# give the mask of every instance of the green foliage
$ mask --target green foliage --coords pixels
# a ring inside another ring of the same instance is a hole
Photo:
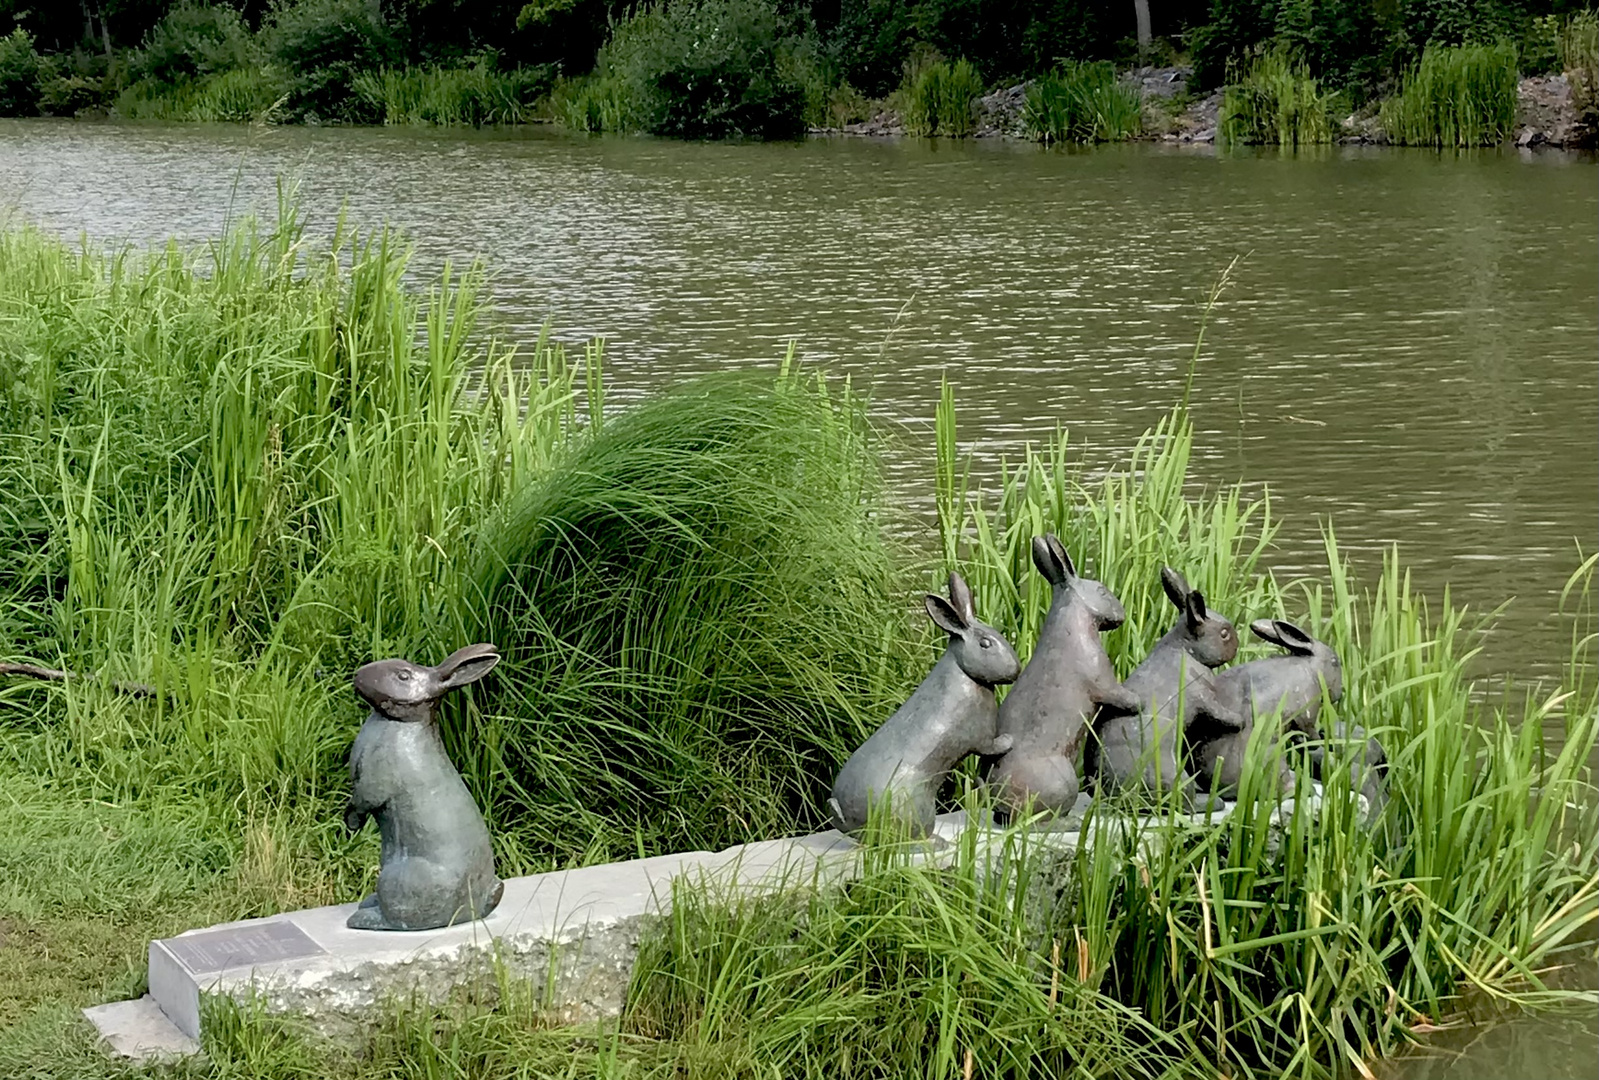
[[[397,45],[392,30],[383,17],[376,0],[297,0],[276,10],[262,34],[269,60],[288,75],[291,93],[289,107],[297,113],[314,113],[323,118],[345,118],[355,103],[354,81],[359,72],[382,68],[397,59]]]
[[[550,409],[571,394],[571,377],[552,346],[537,349],[549,377],[529,383],[512,373],[508,351],[475,343],[476,279],[445,278],[425,301],[401,290],[405,253],[387,236],[363,243],[346,234],[320,259],[303,257],[298,223],[289,215],[271,236],[242,232],[213,247],[203,267],[176,251],[136,261],[73,253],[32,233],[8,233],[0,243],[0,294],[8,305],[0,415],[0,486],[9,507],[0,575],[6,651],[146,681],[172,692],[174,715],[84,690],[80,716],[40,713],[40,738],[64,741],[77,765],[113,788],[139,775],[140,763],[167,758],[166,775],[192,770],[225,800],[265,772],[280,771],[283,793],[321,786],[327,736],[305,737],[323,685],[313,668],[343,671],[374,652],[423,652],[441,618],[453,625],[460,565],[486,506],[493,505],[564,437],[567,415]],[[259,739],[248,753],[220,736],[230,729],[248,744],[252,727]],[[484,388],[468,399],[465,373],[482,369]],[[256,698],[287,684],[295,689],[284,704]],[[288,708],[287,727],[249,721]]]
[[[137,76],[166,84],[176,84],[249,66],[252,60],[252,47],[249,32],[238,12],[225,4],[196,3],[189,0],[171,9],[151,31],[133,62]]]
[[[500,73],[483,59],[471,67],[383,69],[358,73],[352,82],[356,114],[387,124],[475,126],[524,123],[532,118],[537,102],[550,90],[552,80],[549,68],[522,68]]]
[[[1228,143],[1294,146],[1331,142],[1333,130],[1327,99],[1319,90],[1317,82],[1303,65],[1292,62],[1286,50],[1280,48],[1255,61],[1242,79],[1227,87],[1218,116],[1218,138]]]
[[[1139,93],[1135,87],[1118,79],[1113,66],[1107,62],[1065,65],[1043,76],[1028,87],[1024,103],[1023,119],[1030,137],[1045,142],[1074,142],[1085,143],[1125,140],[1137,134],[1142,126]]]
[[[35,116],[39,110],[40,82],[40,59],[30,35],[20,28],[0,38],[0,116]]]
[[[105,88],[101,81],[69,73],[65,74],[53,74],[41,80],[37,107],[46,115],[71,117],[82,111],[98,108],[105,103]]]
[[[975,66],[965,59],[950,62],[934,56],[927,56],[908,66],[899,95],[905,127],[910,134],[927,136],[966,137],[975,129],[975,106],[985,87]]]
[[[1563,23],[1557,16],[1550,15],[1531,19],[1518,45],[1518,67],[1521,74],[1531,76],[1559,73],[1562,69],[1560,48]]]
[[[1382,102],[1381,123],[1391,140],[1399,144],[1445,147],[1463,147],[1499,144],[1511,134],[1515,123],[1518,95],[1515,48],[1507,42],[1490,46],[1428,47],[1417,67],[1407,73],[1397,95]]]
[[[1560,63],[1570,81],[1573,101],[1578,114],[1578,139],[1583,145],[1592,146],[1599,141],[1599,16],[1590,10],[1573,15],[1562,27],[1559,38]]]
[[[1575,941],[1599,911],[1599,808],[1589,762],[1597,746],[1592,592],[1596,560],[1588,559],[1567,590],[1581,603],[1567,688],[1490,708],[1475,705],[1466,672],[1473,654],[1462,613],[1445,604],[1433,618],[1392,551],[1372,592],[1359,593],[1329,529],[1324,573],[1283,586],[1258,569],[1272,532],[1267,504],[1231,487],[1197,500],[1185,493],[1193,426],[1182,407],[1142,440],[1128,464],[1090,488],[1073,479],[1061,440],[1027,456],[988,500],[965,490],[956,451],[953,395],[946,389],[939,415],[939,509],[946,564],[967,574],[987,618],[1029,654],[1050,599],[1027,561],[1031,536],[1056,531],[1083,571],[1104,581],[1125,603],[1128,621],[1105,641],[1120,673],[1137,663],[1171,619],[1157,584],[1160,564],[1182,566],[1213,607],[1238,619],[1286,614],[1338,649],[1344,665],[1345,698],[1323,717],[1357,719],[1386,743],[1393,797],[1375,826],[1357,821],[1352,803],[1335,797],[1315,816],[1299,807],[1273,827],[1274,801],[1262,787],[1242,792],[1240,810],[1218,827],[1170,831],[1157,821],[1146,844],[1103,807],[1083,827],[1089,836],[1054,903],[1015,906],[1015,921],[996,936],[1035,942],[1035,956],[1048,955],[1050,942],[1077,943],[1078,977],[1168,1032],[1188,1031],[1194,1054],[1233,1075],[1337,1075],[1352,1060],[1367,1061],[1404,1047],[1412,1017],[1445,1015],[1466,987],[1527,1004],[1558,999],[1535,972]],[[1263,756],[1275,735],[1263,727],[1248,753]],[[1327,791],[1343,791],[1347,772],[1334,771]],[[1550,722],[1564,730],[1547,746],[1543,733]],[[1158,817],[1179,810],[1169,799],[1155,806]]]
[[[557,80],[551,92],[549,106],[551,114],[560,123],[571,130],[595,133],[607,131],[618,132],[637,130],[638,124],[632,106],[632,101],[621,81],[613,76],[596,74],[577,80]]]
[[[623,1019],[623,1032],[654,1040],[668,1040],[684,1054],[719,1054],[751,1067],[733,1075],[930,1077],[993,1076],[1189,1077],[1198,1070],[1162,1067],[1181,1054],[1178,1040],[1100,990],[1079,973],[1079,941],[1070,924],[1050,925],[1056,903],[1047,878],[1058,869],[1045,846],[1018,833],[982,839],[970,834],[934,867],[892,848],[867,851],[860,878],[844,888],[797,871],[776,895],[689,881],[675,883],[667,925],[643,943]]]
[[[250,67],[235,69],[181,86],[171,87],[146,81],[134,85],[117,97],[114,107],[117,114],[127,119],[196,122],[220,122],[271,123],[286,119],[283,110],[292,93],[290,82],[275,68]]]
[[[654,134],[694,139],[740,136],[773,139],[798,137],[804,133],[808,86],[815,61],[815,43],[802,22],[785,13],[775,0],[682,0],[638,11],[617,26],[601,56],[598,72],[602,79],[615,80],[614,93],[628,103],[620,113],[641,130]]]
[[[907,677],[903,590],[877,513],[881,480],[857,399],[793,374],[780,378],[723,376],[684,386],[612,420],[518,496],[486,532],[487,557],[477,581],[487,619],[464,636],[498,642],[508,674],[460,744],[482,789],[553,847],[621,852],[719,846],[822,822],[818,812],[834,770],[903,688]]]
[[[870,95],[884,97],[902,81],[906,66],[928,51],[969,59],[988,79],[1022,77],[1044,71],[1065,59],[1111,58],[1116,53],[1118,39],[1132,34],[1132,4],[1116,7],[1076,0],[840,0],[836,20],[824,17],[821,5],[816,8],[831,60],[841,77]]]
[[[1537,37],[1532,15],[1555,10],[1549,4],[1527,4],[1514,0],[1241,0],[1211,0],[1209,21],[1190,35],[1197,88],[1217,87],[1234,69],[1247,67],[1253,60],[1281,47],[1325,86],[1348,91],[1360,101],[1418,59],[1425,46],[1488,45],[1507,38]]]
[[[597,345],[578,367],[545,338],[520,358],[480,334],[478,276],[445,274],[423,295],[406,288],[406,255],[390,236],[314,249],[290,213],[271,231],[242,229],[204,249],[106,257],[24,229],[0,234],[0,651],[93,675],[61,684],[0,684],[0,910],[10,947],[0,1008],[0,1074],[124,1076],[90,1041],[75,1006],[140,991],[143,940],[191,926],[359,896],[376,862],[375,838],[345,836],[336,815],[355,709],[345,673],[377,653],[431,659],[479,632],[506,647],[504,670],[445,716],[452,754],[495,813],[499,863],[511,875],[570,861],[715,846],[814,824],[817,798],[843,754],[907,691],[934,654],[889,541],[872,435],[849,388],[795,375],[712,378],[606,416]],[[220,1015],[201,1059],[153,1076],[631,1075],[664,1077],[919,1075],[1336,1076],[1405,1047],[1413,1024],[1457,1011],[1468,987],[1516,1007],[1592,1004],[1548,978],[1599,914],[1599,808],[1591,772],[1599,714],[1594,603],[1599,557],[1586,558],[1560,599],[1573,615],[1570,670],[1526,700],[1483,700],[1466,677],[1475,645],[1461,611],[1423,602],[1392,551],[1371,590],[1357,589],[1329,526],[1325,569],[1286,583],[1263,568],[1274,527],[1266,498],[1236,485],[1197,494],[1189,475],[1195,427],[1180,405],[1110,474],[1087,481],[1057,437],[980,492],[967,487],[947,385],[935,421],[940,561],[972,581],[981,612],[1029,655],[1049,600],[1027,558],[1031,537],[1047,529],[1123,600],[1129,617],[1105,644],[1124,674],[1171,622],[1157,568],[1175,564],[1231,617],[1289,616],[1339,649],[1346,695],[1325,717],[1359,720],[1388,746],[1392,799],[1375,822],[1358,821],[1336,754],[1323,807],[1282,807],[1247,780],[1240,808],[1222,822],[1191,826],[1165,801],[1143,826],[1100,804],[1073,852],[1025,829],[968,834],[936,860],[870,845],[851,884],[793,878],[797,891],[728,894],[711,883],[680,882],[668,920],[644,944],[619,1029],[552,1028],[529,985],[509,985],[497,1004],[397,1011],[349,1052],[297,1040],[289,1029],[244,1012]],[[1258,765],[1278,734],[1263,724],[1248,751]],[[154,684],[148,700],[115,692],[118,678]]]

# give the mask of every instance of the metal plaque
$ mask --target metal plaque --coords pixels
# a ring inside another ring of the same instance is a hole
[[[238,967],[255,965],[325,954],[325,950],[293,923],[283,920],[274,920],[252,925],[214,930],[163,940],[165,946],[192,974],[204,974]]]

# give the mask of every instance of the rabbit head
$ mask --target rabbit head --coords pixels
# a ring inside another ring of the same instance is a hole
[[[1100,582],[1078,576],[1072,560],[1055,533],[1033,538],[1032,553],[1035,566],[1058,593],[1067,593],[1071,601],[1081,605],[1092,615],[1097,629],[1101,631],[1113,630],[1122,625],[1126,617],[1124,608],[1111,591]]]
[[[358,669],[352,680],[356,693],[378,713],[393,720],[417,722],[429,720],[438,701],[450,691],[479,680],[501,660],[496,648],[493,644],[474,644],[456,651],[435,667],[424,667],[399,658],[371,662]]]
[[[1292,656],[1305,660],[1325,685],[1328,697],[1333,702],[1340,700],[1342,691],[1342,669],[1338,655],[1330,646],[1314,638],[1297,626],[1284,620],[1260,619],[1251,623],[1251,630],[1259,637],[1284,649]]]
[[[1172,632],[1180,639],[1183,649],[1196,660],[1210,668],[1220,667],[1236,658],[1239,643],[1235,627],[1228,619],[1208,609],[1203,595],[1199,590],[1191,588],[1183,575],[1171,567],[1163,567],[1161,572],[1162,584],[1167,596],[1182,615]]]
[[[1012,647],[998,631],[976,618],[971,590],[960,574],[952,572],[949,577],[950,599],[932,593],[926,596],[926,608],[933,622],[950,635],[950,647],[961,670],[974,681],[990,687],[1013,682],[1020,673],[1020,663]]]

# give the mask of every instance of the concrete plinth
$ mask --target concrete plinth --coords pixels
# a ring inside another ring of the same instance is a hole
[[[642,935],[670,906],[673,882],[683,879],[721,889],[795,887],[848,877],[858,864],[859,845],[833,830],[808,836],[738,846],[719,853],[694,852],[509,879],[500,904],[487,919],[435,931],[393,932],[348,929],[344,924],[355,903],[299,911],[196,930],[149,945],[149,998],[85,1010],[115,1051],[133,1056],[193,1052],[201,1031],[203,995],[217,995],[250,1002],[263,1013],[304,1017],[321,1035],[348,1038],[367,1028],[389,1001],[441,1004],[464,991],[490,1001],[507,979],[530,985],[553,1020],[576,1022],[620,1014]],[[1040,838],[1063,852],[1078,847],[1086,796],[1056,831]],[[940,816],[936,835],[952,842],[968,827],[964,813]],[[979,827],[981,858],[1000,857],[999,833]],[[950,858],[955,848],[948,844],[917,856],[935,861]],[[1214,822],[1233,809],[1228,803],[1209,818]]]
[[[193,1052],[200,1034],[202,995],[220,995],[251,1003],[265,1013],[303,1016],[322,1034],[338,1038],[364,1028],[390,999],[440,1004],[464,989],[491,996],[504,978],[531,982],[552,1017],[572,1022],[619,1014],[640,939],[647,926],[669,908],[673,881],[684,877],[714,884],[759,886],[848,872],[857,845],[836,832],[743,845],[719,853],[693,852],[506,880],[502,901],[488,918],[435,931],[401,932],[353,930],[344,926],[354,902],[223,924],[150,943],[148,1002],[115,1003],[86,1011],[116,1053],[145,1058],[140,1046],[156,1047],[154,1007],[167,1024],[160,1051]]]

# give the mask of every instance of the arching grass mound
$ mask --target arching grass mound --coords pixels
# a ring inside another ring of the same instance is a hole
[[[819,821],[817,810],[836,766],[905,689],[905,593],[878,518],[879,473],[856,401],[829,395],[824,384],[787,376],[709,378],[641,405],[614,420],[519,496],[489,532],[480,578],[481,634],[505,650],[499,694],[469,726],[459,751],[520,836],[561,849],[588,838],[588,854],[733,843]]]

